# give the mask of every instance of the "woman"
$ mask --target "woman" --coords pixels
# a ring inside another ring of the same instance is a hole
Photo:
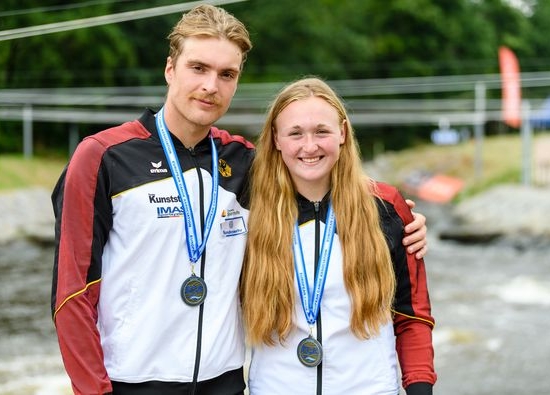
[[[402,384],[408,395],[431,394],[435,379],[431,331],[433,327],[424,263],[406,252],[401,242],[404,225],[412,220],[411,210],[394,187],[372,181],[363,174],[359,151],[350,120],[340,99],[326,83],[317,78],[306,78],[290,84],[281,91],[271,106],[257,146],[257,153],[252,169],[252,184],[248,242],[241,287],[245,324],[252,351],[249,381],[250,394],[399,394],[398,359],[402,373]]]

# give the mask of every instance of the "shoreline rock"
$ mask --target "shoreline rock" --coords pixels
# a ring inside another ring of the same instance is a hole
[[[504,235],[501,231],[479,229],[474,226],[461,225],[457,225],[441,230],[438,237],[442,240],[451,240],[466,244],[483,244],[491,242]]]
[[[539,188],[520,185],[513,185],[503,184],[490,189],[478,195],[472,197],[454,206],[451,213],[455,223],[455,229],[460,230],[463,235],[469,230],[473,237],[476,234],[486,238],[490,235],[495,237],[500,236],[524,238],[529,237],[550,237],[550,188]],[[451,227],[447,233],[453,232]]]
[[[50,196],[52,192],[44,188],[31,188],[27,189],[21,189],[3,192],[0,193],[0,245],[4,245],[19,239],[26,239],[41,244],[50,244],[54,242],[54,229],[55,221]]]

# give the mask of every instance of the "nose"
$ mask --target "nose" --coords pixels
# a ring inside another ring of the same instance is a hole
[[[209,94],[216,93],[218,89],[217,80],[218,82],[218,77],[216,73],[212,72],[213,73],[207,73],[205,74],[202,86],[203,91],[207,92]]]
[[[310,134],[306,134],[303,148],[304,152],[308,153],[312,153],[316,151],[318,149],[318,145],[315,139],[315,136]]]

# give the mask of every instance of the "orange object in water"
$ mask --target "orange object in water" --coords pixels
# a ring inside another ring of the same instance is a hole
[[[439,203],[446,203],[452,200],[460,191],[464,185],[464,181],[458,178],[448,176],[439,174],[436,174],[425,181],[418,186],[416,193],[418,197],[424,200]]]

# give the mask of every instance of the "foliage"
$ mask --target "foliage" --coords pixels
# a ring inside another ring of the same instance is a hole
[[[250,0],[224,6],[247,25],[255,45],[247,63],[243,81],[277,81],[293,79],[306,74],[315,74],[331,79],[375,78],[483,73],[498,71],[497,47],[505,44],[527,59],[527,63],[522,62],[522,70],[539,69],[549,62],[550,48],[546,45],[550,15],[550,3],[538,1],[534,6],[532,15],[524,14],[504,0],[391,0],[300,0],[280,0],[273,2],[262,0]],[[163,84],[162,72],[167,51],[166,35],[181,15],[172,14],[156,17],[0,42],[0,63],[5,65],[0,75],[0,88],[12,88],[96,86]],[[97,16],[170,4],[171,0],[141,1],[98,0],[68,7],[55,12],[28,12],[0,18],[0,29],[4,30]],[[53,9],[53,1],[48,5],[42,0],[4,0],[1,11]]]
[[[130,39],[123,37],[122,25],[111,24],[91,28],[87,28],[5,41],[0,42],[0,63],[5,64],[0,79],[0,87],[9,88],[30,88],[90,86],[106,86],[124,84],[124,74],[118,71],[134,67],[137,60],[134,46]],[[55,12],[39,12],[40,9],[48,9],[42,1],[29,0],[25,1],[11,0],[3,0],[3,7],[8,10],[21,9],[34,9],[38,11],[19,14],[0,19],[2,30],[41,25],[69,20],[76,20],[110,13],[114,8],[105,1],[92,8],[69,8],[65,11]]]
[[[550,27],[550,1],[533,1],[532,13],[524,13],[510,5],[508,0],[277,0],[249,0],[225,5],[227,9],[244,22],[251,33],[254,47],[247,61],[242,82],[288,81],[312,73],[331,80],[498,73],[497,49],[501,45],[507,45],[519,55],[522,71],[544,71],[550,62],[550,48],[547,44]],[[164,85],[163,70],[168,49],[166,36],[181,15],[172,14],[126,22],[0,42],[0,89],[63,87]],[[97,0],[59,5],[56,0],[3,0],[0,9],[0,30],[4,30],[91,17],[172,4],[174,0]],[[35,126],[38,145],[64,147],[66,143],[66,131],[63,125],[48,124]],[[382,128],[370,136],[388,147],[401,148],[423,137],[421,130],[412,131],[409,142],[399,137],[399,128]],[[13,122],[0,122],[1,150],[16,151],[20,142],[10,136],[18,135]],[[82,124],[81,131],[95,129]]]
[[[376,78],[411,76],[448,75],[496,72],[498,68],[497,57],[497,46],[505,44],[515,49],[530,47],[527,40],[520,40],[530,29],[528,18],[502,0],[473,1],[469,0],[393,0],[389,2],[385,0],[309,0],[297,2],[292,0],[280,0],[276,2],[252,1],[233,6],[236,15],[246,22],[252,32],[255,46],[247,68],[247,73],[251,79],[287,80],[311,73],[333,79]],[[550,51],[546,48],[543,52],[548,56]]]

